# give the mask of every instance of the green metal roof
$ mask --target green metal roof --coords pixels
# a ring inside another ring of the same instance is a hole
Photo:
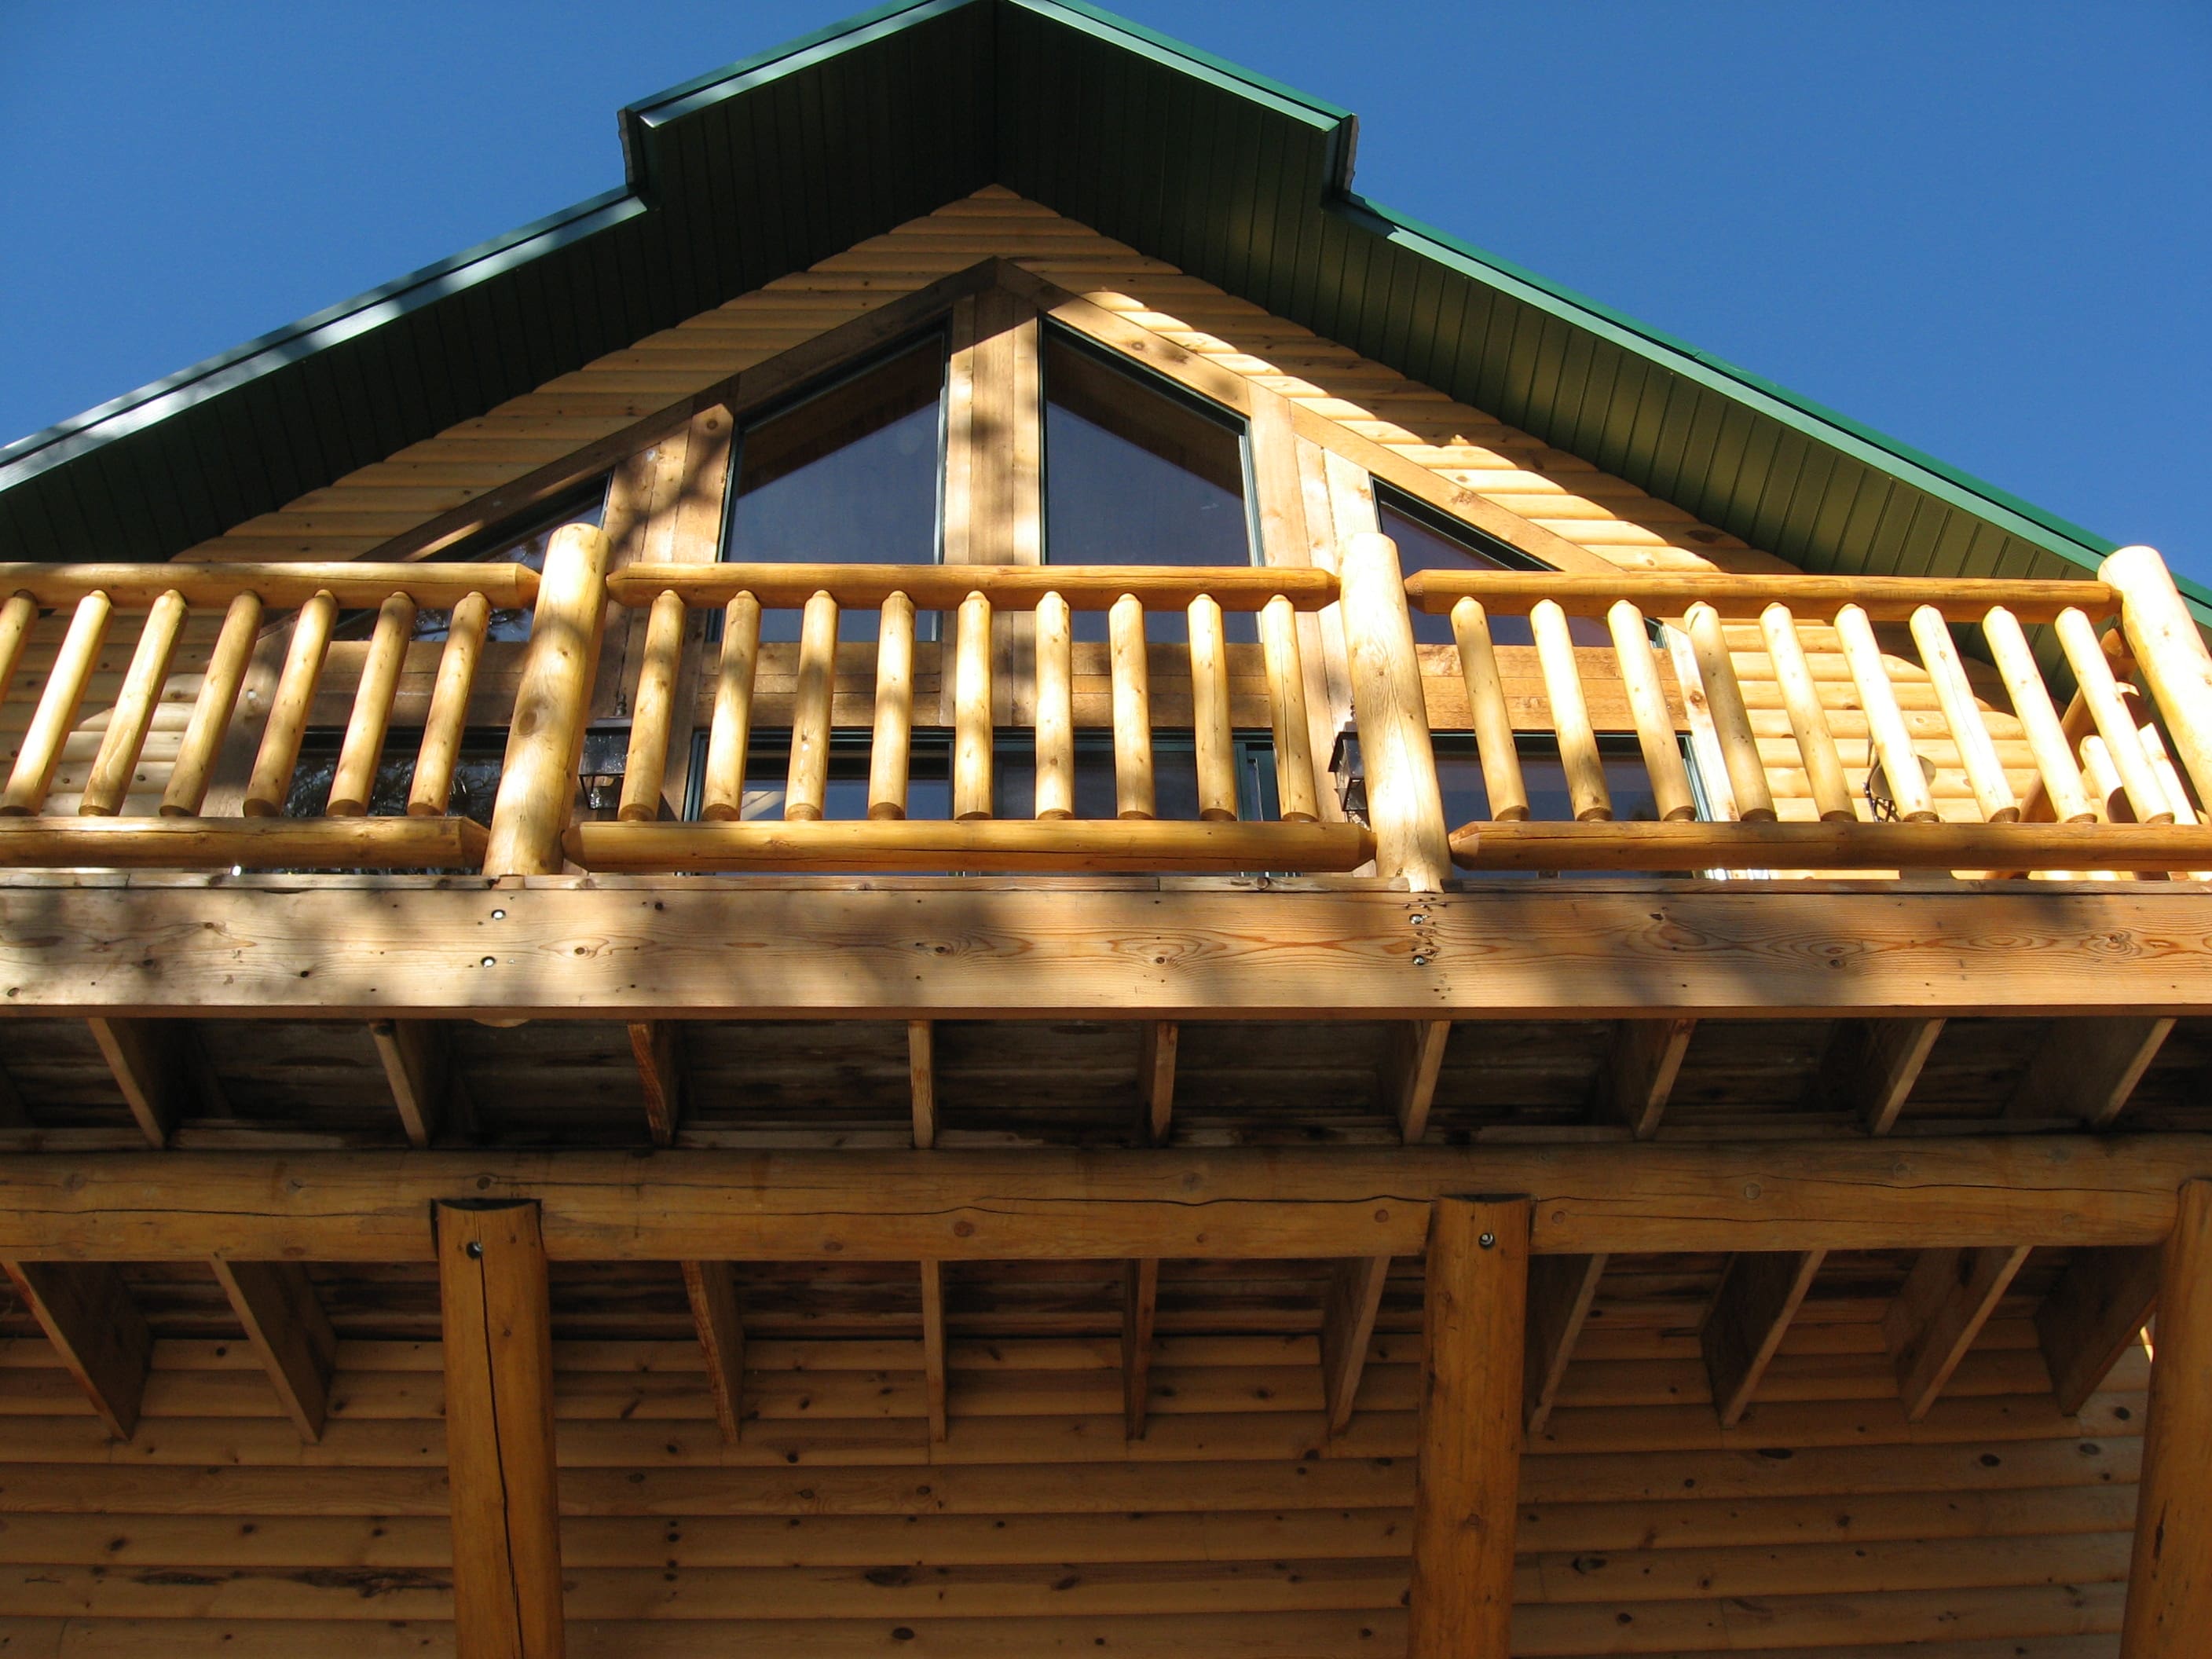
[[[658,94],[621,112],[627,185],[0,449],[0,557],[160,559],[639,337],[998,182],[1494,415],[1810,570],[1975,575],[2069,575],[2093,567],[2112,543],[1686,343],[1359,197],[1352,188],[1356,117],[1074,0],[902,0]]]

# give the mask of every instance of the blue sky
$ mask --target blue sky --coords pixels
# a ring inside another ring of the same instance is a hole
[[[2212,7],[2199,0],[2104,3],[1562,0],[1551,5],[1323,5],[1313,0],[1124,0],[1124,15],[1360,113],[1362,191],[1828,404],[2106,535],[2159,544],[2182,570],[2212,580],[2212,540],[2199,507],[2212,466]],[[621,182],[614,112],[623,103],[849,14],[850,0],[617,5],[154,3],[0,2],[0,441],[25,434],[289,320]]]

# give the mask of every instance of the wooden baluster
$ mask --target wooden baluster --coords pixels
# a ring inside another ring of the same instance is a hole
[[[1156,811],[1149,698],[1149,671],[1144,613],[1140,601],[1126,593],[1115,600],[1109,612],[1109,658],[1112,690],[1111,703],[1115,757],[1116,815],[1121,819],[1152,819]]]
[[[453,782],[467,723],[468,704],[489,621],[490,607],[485,594],[473,592],[465,595],[449,611],[447,641],[441,654],[405,808],[410,816],[444,817],[450,803]]]
[[[702,817],[708,820],[733,820],[741,817],[759,641],[761,606],[751,592],[739,592],[725,607],[723,631],[702,785]]]
[[[38,619],[39,607],[35,599],[28,592],[18,591],[9,595],[3,604],[0,604],[0,699],[4,699],[22,653]]]
[[[1850,822],[1856,817],[1850,787],[1790,609],[1778,603],[1767,605],[1761,613],[1760,624],[1820,818]]]
[[[2127,794],[2123,779],[2112,759],[2109,746],[2100,734],[2092,732],[2082,738],[2081,753],[2085,782],[2092,795],[2095,817],[2100,821],[2118,823],[2135,822],[2134,807]]]
[[[2097,816],[2089,801],[2074,753],[2022,628],[2009,609],[1994,606],[1984,618],[1983,631],[2031,748],[2053,820],[2063,823],[2090,821]]]
[[[1063,819],[1073,817],[1074,761],[1072,686],[1072,614],[1066,600],[1056,592],[1046,594],[1036,606],[1036,678],[1035,745],[1036,816],[1040,819]]]
[[[2137,728],[2088,617],[2080,609],[2069,607],[2056,618],[2056,632],[2122,785],[2137,823],[2171,823],[2174,815],[2142,744]]]
[[[230,600],[159,810],[163,816],[190,817],[198,813],[258,636],[264,605],[256,593],[240,592]]]
[[[1311,749],[1310,719],[1296,612],[1288,598],[1279,595],[1270,599],[1260,615],[1274,745],[1279,816],[1282,822],[1317,823],[1319,810]]]
[[[952,803],[954,818],[963,821],[989,819],[993,813],[992,605],[982,593],[971,591],[959,606],[955,665],[955,721]]]
[[[1689,606],[1685,619],[1690,641],[1741,822],[1769,822],[1777,818],[1771,794],[1717,612],[1709,605],[1699,603]]]
[[[2153,696],[2164,715],[2180,763],[2196,786],[2201,805],[2212,811],[2212,657],[2159,555],[2149,547],[2132,546],[2109,555],[2100,567],[2100,575],[2121,595],[2123,630]]]
[[[361,676],[325,812],[331,817],[364,816],[372,802],[376,775],[399,676],[416,621],[416,607],[411,597],[403,593],[389,596],[381,605]]]
[[[541,578],[487,846],[485,873],[494,876],[557,873],[564,863],[562,839],[573,815],[577,790],[577,773],[605,623],[607,538],[596,526],[570,523],[555,532]]]
[[[300,608],[244,799],[243,810],[247,817],[281,816],[288,799],[300,750],[337,611],[336,599],[328,590],[319,592]]]
[[[1574,817],[1578,822],[1610,821],[1613,815],[1602,761],[1588,711],[1565,614],[1556,601],[1543,599],[1531,607],[1531,625]]]
[[[159,596],[151,607],[86,784],[79,810],[85,816],[114,816],[125,797],[163,688],[187,605],[180,594],[172,588]]]
[[[1994,823],[2018,821],[2020,805],[2010,787],[1944,618],[1933,606],[1924,605],[1916,608],[1909,622],[1984,819]]]
[[[1517,746],[1485,609],[1478,600],[1464,597],[1455,603],[1450,617],[1469,701],[1471,722],[1484,775],[1492,821],[1522,821],[1528,817],[1528,801],[1517,755]]]
[[[1634,605],[1623,599],[1608,607],[1607,620],[1659,818],[1663,822],[1694,819],[1697,809],[1679,738],[1658,675],[1644,617]]]
[[[879,613],[878,659],[867,814],[871,819],[897,820],[905,818],[909,783],[915,611],[911,598],[901,591],[886,596]]]
[[[1233,821],[1237,817],[1235,750],[1231,719],[1225,642],[1221,607],[1211,596],[1199,595],[1188,606],[1195,760],[1200,819],[1211,821]]]
[[[1835,623],[1869,729],[1871,746],[1881,769],[1899,817],[1906,822],[1936,822],[1938,817],[1918,756],[1914,750],[1869,619],[1862,607],[1847,604],[1838,610]]]
[[[802,617],[784,817],[787,820],[812,822],[822,818],[826,793],[839,606],[828,592],[817,591],[807,600]]]
[[[18,816],[34,814],[43,806],[87,685],[99,656],[113,609],[107,593],[95,590],[80,599],[53,662],[4,792],[0,793],[0,815]]]
[[[681,597],[671,591],[658,594],[651,607],[637,684],[632,704],[630,732],[617,817],[623,822],[655,822],[659,817],[673,722],[675,686],[683,653],[688,608]]]

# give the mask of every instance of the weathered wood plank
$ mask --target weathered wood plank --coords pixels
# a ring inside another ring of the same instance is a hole
[[[1748,1013],[1794,1016],[2188,1012],[2212,1009],[2212,920],[2185,884],[2112,884],[2043,891],[1791,890],[1600,882],[1426,895],[1376,891],[1132,891],[966,882],[912,890],[676,881],[625,886],[529,885],[499,893],[495,922],[483,893],[382,885],[130,888],[0,883],[0,1002],[9,1010],[88,1015],[437,1017],[459,1012],[643,1019],[681,1013],[764,1019],[865,1012],[877,1018],[1264,1015],[1279,1018],[1543,1017],[1572,1006],[1589,1018]]]
[[[112,1435],[127,1442],[136,1431],[150,1364],[154,1337],[121,1277],[112,1266],[8,1260],[0,1262],[21,1300],[47,1336],[58,1357]]]
[[[1519,1490],[1522,1377],[1531,1208],[1527,1199],[1445,1199],[1434,1206],[1427,1249],[1420,1449],[1416,1486],[1407,1653],[1411,1659],[1458,1659],[1509,1652]]]
[[[535,1203],[440,1204],[436,1207],[437,1249],[444,1342],[447,1458],[452,1492],[453,1613],[456,1645],[463,1655],[557,1659],[563,1650],[563,1620],[547,1264]]]
[[[1466,1190],[1520,1189],[1537,1200],[1534,1249],[1540,1254],[1945,1248],[1999,1243],[2081,1249],[2155,1244],[2172,1227],[2179,1183],[2212,1176],[2208,1137],[2179,1135],[1781,1142],[1388,1148],[905,1150],[756,1152],[683,1149],[657,1152],[113,1152],[83,1160],[0,1154],[0,1260],[153,1261],[231,1258],[386,1262],[432,1260],[428,1209],[441,1193],[543,1200],[546,1249],[557,1261],[1228,1260],[1338,1259],[1418,1252],[1435,1197]]]

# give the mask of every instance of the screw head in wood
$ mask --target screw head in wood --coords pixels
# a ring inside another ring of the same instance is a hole
[[[1486,1231],[1479,1236],[1478,1243],[1480,1248],[1486,1249],[1494,1247],[1496,1237],[1494,1233]]]

